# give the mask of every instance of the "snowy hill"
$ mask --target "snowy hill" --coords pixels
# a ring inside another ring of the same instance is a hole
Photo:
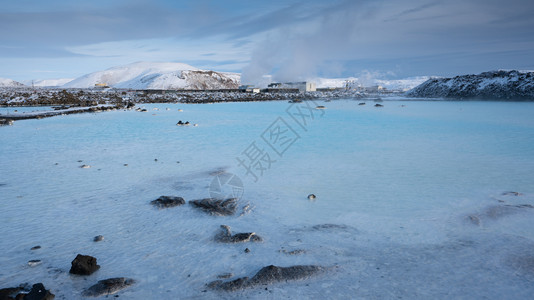
[[[73,78],[63,78],[59,79],[45,79],[29,80],[25,80],[21,82],[27,86],[42,87],[58,87],[63,85],[73,80]]]
[[[236,88],[239,86],[240,74],[218,72],[202,70],[186,64],[180,63],[148,62],[138,62],[126,65],[114,67],[106,70],[85,75],[63,85],[63,87],[72,88],[93,88],[97,84],[106,84],[112,87],[118,88],[141,89],[215,89]]]
[[[21,83],[10,79],[4,78],[0,78],[0,87],[22,87],[25,86]]]
[[[453,78],[433,78],[428,80],[407,93],[408,96],[430,98],[476,98],[499,99],[530,99],[534,100],[534,72],[523,72],[514,70],[512,71],[495,71],[485,72],[478,75],[469,75],[457,76]]]

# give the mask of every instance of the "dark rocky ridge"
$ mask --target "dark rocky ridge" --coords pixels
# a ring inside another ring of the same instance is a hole
[[[494,71],[486,72],[476,75],[464,75],[451,78],[432,78],[428,80],[406,93],[406,95],[411,97],[430,98],[472,99],[507,100],[529,100],[534,101],[534,72],[523,72],[515,71]]]

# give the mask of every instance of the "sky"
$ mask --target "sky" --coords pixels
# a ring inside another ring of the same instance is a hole
[[[18,80],[65,78],[75,78],[85,74],[139,61],[180,62],[204,69],[242,73],[242,83],[256,83],[269,74],[276,81],[294,81],[317,77],[340,78],[369,74],[382,79],[397,79],[415,76],[451,76],[477,73],[498,69],[534,70],[534,0],[451,0],[445,1],[423,0],[268,0],[201,0],[193,1],[171,0],[97,0],[90,1],[66,0],[0,0],[0,77]]]

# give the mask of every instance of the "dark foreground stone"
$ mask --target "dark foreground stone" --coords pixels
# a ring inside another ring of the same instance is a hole
[[[185,204],[185,200],[181,197],[171,196],[162,196],[157,199],[150,202],[151,204],[160,209],[173,207],[178,206]]]
[[[325,270],[324,267],[312,265],[299,265],[288,267],[280,267],[272,265],[260,269],[250,280],[247,276],[230,281],[224,282],[221,280],[217,280],[210,283],[206,286],[213,289],[227,291],[235,291],[260,285],[266,285],[281,282],[285,282],[295,280],[300,280],[307,279]]]
[[[29,293],[22,298],[22,299],[27,300],[51,300],[55,298],[54,294],[50,293],[50,291],[45,289],[44,285],[41,283],[37,283],[32,286],[32,288]]]
[[[71,262],[71,268],[69,272],[72,274],[81,275],[89,275],[93,273],[101,267],[97,264],[97,259],[91,256],[89,256],[78,254],[75,259]]]
[[[232,235],[231,231],[230,226],[225,225],[221,225],[219,233],[214,237],[217,242],[228,243],[250,242],[251,241],[256,242],[260,242],[264,240],[254,232],[244,233],[239,233]]]
[[[13,123],[13,120],[9,119],[0,119],[0,126],[8,126],[13,125],[14,121]]]
[[[130,286],[134,284],[136,280],[128,278],[120,277],[118,278],[111,278],[103,280],[98,281],[98,283],[90,287],[83,292],[82,295],[88,297],[98,297],[113,294]]]
[[[33,285],[31,289],[26,285],[22,285],[18,287],[14,288],[8,288],[0,289],[0,300],[51,300],[55,298],[55,295],[50,292],[50,291],[46,289],[42,283],[38,283]]]
[[[15,299],[16,295],[23,289],[20,287],[14,287],[12,288],[4,288],[0,289],[0,300],[10,300]]]
[[[212,198],[204,198],[206,199],[194,200],[188,202],[195,207],[200,209],[212,215],[228,216],[236,213],[237,207],[237,198],[230,198],[225,200],[221,200]]]

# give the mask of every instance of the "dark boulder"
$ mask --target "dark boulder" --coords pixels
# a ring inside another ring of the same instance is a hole
[[[160,209],[173,207],[178,206],[185,204],[185,200],[181,197],[171,196],[162,196],[157,199],[150,202],[153,205]]]
[[[232,233],[230,227],[226,225],[222,225],[221,224],[219,233],[214,237],[217,242],[228,243],[250,242],[251,241],[256,242],[260,242],[264,240],[254,232],[244,233],[239,233],[232,235]]]
[[[188,202],[195,207],[200,209],[212,215],[227,216],[235,214],[237,207],[237,198],[230,198],[225,200],[221,200],[212,198],[204,198],[206,199],[194,200]]]
[[[90,287],[83,292],[83,296],[90,297],[98,297],[113,294],[130,286],[134,284],[136,280],[128,278],[121,277],[119,278],[111,278],[103,280],[98,281],[98,283]]]
[[[37,283],[32,286],[32,288],[29,293],[22,298],[22,299],[27,300],[51,300],[55,298],[54,294],[50,293],[50,291],[45,289],[44,285],[41,283]]]
[[[97,260],[95,257],[78,254],[75,259],[71,262],[71,268],[69,272],[72,274],[81,275],[89,275],[93,273],[99,269],[101,267],[97,264]]]

